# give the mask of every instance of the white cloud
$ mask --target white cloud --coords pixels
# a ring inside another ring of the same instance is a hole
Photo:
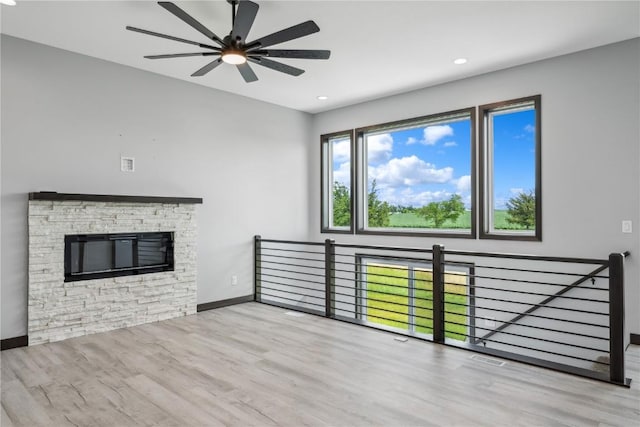
[[[337,181],[349,187],[350,179],[350,173],[351,175],[350,166],[350,162],[345,162],[339,165],[339,169],[333,171],[333,182]]]
[[[454,132],[452,127],[448,125],[435,125],[424,128],[424,140],[423,142],[427,145],[435,145],[437,141],[447,136],[453,136]]]
[[[414,192],[412,188],[407,188],[398,192],[393,191],[385,192],[381,192],[381,196],[388,202],[396,205],[420,207],[432,202],[445,200],[449,199],[452,195],[451,193],[444,190],[436,191],[428,191]]]
[[[525,192],[523,188],[510,188],[510,190],[509,190],[512,195],[517,195]]]
[[[406,145],[410,145],[414,144],[419,141],[417,139],[413,137],[409,137],[407,140]]]
[[[530,124],[527,124],[524,128],[525,131],[531,133],[535,132],[535,126]]]
[[[449,141],[444,143],[444,147],[453,147],[457,146],[457,143],[454,141]]]
[[[471,176],[469,175],[465,175],[456,180],[454,180],[457,190],[460,193],[465,193],[470,192],[471,186]]]
[[[388,160],[390,159],[393,148],[393,139],[390,134],[380,134],[378,135],[372,135],[367,137],[367,158],[369,163],[377,163]]]
[[[351,150],[350,143],[350,139],[346,139],[333,143],[333,160],[338,163],[347,162],[350,160]]]
[[[370,178],[376,179],[377,184],[381,186],[409,186],[430,183],[445,183],[451,180],[453,175],[453,168],[447,167],[439,169],[434,165],[426,162],[414,155],[409,157],[397,158],[391,159],[388,163],[375,167],[369,167],[369,172]]]

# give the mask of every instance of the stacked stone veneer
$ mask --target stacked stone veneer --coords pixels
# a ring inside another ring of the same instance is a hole
[[[29,234],[29,262],[28,331],[29,345],[54,341],[192,314],[196,312],[196,229],[195,205],[189,204],[88,202],[84,201],[52,201],[30,200],[28,216]],[[64,236],[75,234],[150,232],[174,232],[174,271],[69,282],[64,282]]]

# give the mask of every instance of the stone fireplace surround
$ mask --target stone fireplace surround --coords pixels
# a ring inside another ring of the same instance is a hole
[[[197,236],[196,205],[202,203],[202,199],[141,196],[121,196],[41,192],[29,194],[28,217],[29,242],[28,281],[28,345],[57,341],[69,338],[188,315],[196,313],[197,272],[196,267],[196,240]],[[174,232],[174,247],[175,267],[174,271],[71,282],[64,282],[64,235],[69,234],[152,232],[169,231]]]

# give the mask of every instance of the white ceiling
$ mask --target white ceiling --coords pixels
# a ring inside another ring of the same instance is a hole
[[[314,113],[377,98],[624,40],[640,36],[640,1],[502,1],[274,1],[256,0],[260,9],[248,39],[252,40],[312,18],[322,31],[272,48],[330,49],[332,53],[330,60],[281,60],[307,70],[300,77],[294,77],[257,66],[253,67],[260,80],[247,85],[232,65],[224,64],[203,77],[194,78],[189,75],[211,60],[201,57],[154,60],[143,59],[143,55],[194,52],[200,50],[193,46],[124,30],[128,25],[205,43],[206,38],[152,1],[37,1],[17,0],[17,6],[1,6],[2,33],[268,102],[303,111]],[[231,7],[225,0],[175,1],[178,5],[221,37],[229,33],[231,24]],[[468,57],[468,63],[460,66],[451,62],[458,57]],[[327,101],[316,100],[317,95],[329,96]]]

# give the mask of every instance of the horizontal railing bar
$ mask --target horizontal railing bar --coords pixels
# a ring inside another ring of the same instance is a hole
[[[393,251],[407,252],[432,253],[432,249],[418,248],[397,247],[387,246],[367,245],[345,244],[339,244],[337,242],[334,246],[337,248],[365,249],[370,250]]]
[[[317,289],[310,288],[296,285],[285,284],[285,283],[263,280],[262,282],[271,284],[275,285],[279,285],[283,286],[296,288],[301,289],[303,289],[316,292],[321,292],[322,294],[322,298],[324,298],[324,289],[319,290]],[[278,291],[285,292],[289,292],[286,290],[280,290]]]
[[[571,284],[564,284],[551,282],[537,281],[518,279],[505,278],[501,277],[491,276],[478,275],[474,274],[469,274],[468,277],[476,278],[481,279],[487,279],[491,280],[504,281],[516,283],[522,283],[535,284],[555,286],[562,287],[569,287]]]
[[[316,246],[324,246],[324,242],[314,242],[300,241],[286,240],[266,239],[262,239],[261,237],[260,242],[265,243],[270,243],[291,244],[303,245]]]
[[[324,252],[308,251],[301,250],[287,249],[279,248],[261,247],[261,251],[267,250],[280,251],[297,253],[301,253],[314,254],[324,256]]]
[[[388,284],[381,282],[359,279],[355,278],[351,278],[340,276],[333,276],[337,279],[346,281],[353,282],[357,285],[358,283],[363,284],[361,283],[369,284],[386,286],[403,289],[409,290],[408,286]],[[365,290],[363,287],[349,287],[352,289],[358,289]],[[343,285],[342,285],[344,287],[348,287]]]
[[[295,311],[316,316],[326,317],[324,310],[320,310],[306,307],[298,306],[284,302],[280,302],[271,300],[261,300],[259,303],[267,305],[286,309],[291,311]],[[324,308],[324,304],[322,307]]]
[[[545,350],[514,344],[504,342],[496,340],[492,340],[488,339],[487,341],[490,341],[499,344],[521,348],[529,350],[541,352],[551,354],[568,358],[590,362],[608,366],[609,363],[583,358],[562,353],[553,352]],[[467,334],[456,331],[445,329],[445,332],[449,332],[450,334],[454,334],[467,337],[476,341],[480,339],[474,335]],[[471,344],[481,349],[485,349],[500,350],[490,347],[482,347],[477,344]],[[517,355],[519,354],[525,356],[521,353],[511,353]]]
[[[261,296],[264,297],[264,296],[281,299],[292,301],[303,304],[308,305],[316,306],[324,308],[324,304],[319,304],[311,302],[304,302],[300,300],[279,296],[274,295],[266,293],[262,293]]]
[[[271,267],[265,266],[264,265],[260,267],[263,270],[286,272],[294,274],[300,274],[309,276],[320,277],[325,278],[324,274],[310,273],[309,273],[302,271],[295,271],[288,269],[279,269]]]
[[[567,263],[580,264],[608,265],[608,259],[581,258],[563,257],[536,255],[529,255],[509,253],[496,253],[472,251],[456,250],[444,250],[445,255],[469,256],[474,257],[490,258],[513,259],[522,260],[541,261]]]
[[[487,276],[468,274],[464,274],[465,277],[470,278],[488,279],[491,280],[504,281],[516,283],[523,283],[534,284],[538,285],[551,286],[575,289],[590,289],[608,291],[608,289],[593,287],[589,287],[571,286],[571,284],[566,284],[547,282],[537,281],[533,281],[517,279],[504,278],[493,276]]]
[[[533,307],[544,307],[548,309],[575,312],[587,314],[599,315],[604,316],[609,316],[609,314],[607,313],[596,312],[587,310],[574,309],[572,308],[556,307],[525,302],[520,302],[516,301],[485,297],[476,295],[474,295],[473,298],[493,301],[510,303],[515,304],[527,305]],[[486,308],[477,305],[476,304],[475,308]],[[453,304],[458,304],[456,303],[450,302]]]
[[[560,298],[572,300],[583,301],[598,303],[609,304],[609,300],[598,300],[594,299],[561,295],[548,294],[525,291],[506,289],[487,287],[483,287],[472,285],[459,285],[454,283],[446,282],[444,283],[447,284],[469,288],[477,290],[494,290],[496,291],[530,295],[541,296]],[[444,291],[445,294],[449,294],[456,295],[455,293]]]
[[[276,278],[292,280],[321,285],[324,285],[324,283],[320,282],[303,279],[276,275],[265,273],[261,273],[261,276],[273,277]]]
[[[430,317],[418,315],[415,314],[411,315],[407,312],[407,313],[392,310],[384,308],[379,308],[371,307],[367,305],[360,304],[356,302],[348,302],[342,301],[332,298],[331,300],[336,303],[345,304],[351,306],[365,307],[369,309],[377,310],[401,315],[410,317],[414,317],[423,319],[432,320],[432,318]],[[409,306],[399,303],[387,302],[387,301],[370,298],[361,298],[373,301],[384,302],[389,304],[400,305],[406,307],[412,307],[419,308],[421,307]],[[337,294],[335,295],[349,296],[351,295]]]
[[[498,320],[494,318],[489,318],[481,316],[473,316],[469,314],[465,314],[452,312],[445,310],[444,309],[444,313],[458,316],[462,316],[476,320],[488,320],[492,321],[496,323],[513,325],[516,326],[529,328],[548,331],[550,332],[567,334],[568,335],[579,336],[592,339],[596,339],[609,342],[609,337],[600,337],[581,333],[538,326],[524,324],[515,322]],[[480,329],[492,330],[496,330],[489,328],[482,328]]]
[[[324,300],[324,296],[315,296],[307,294],[299,293],[291,291],[284,291],[274,288],[272,288],[263,286],[260,288],[279,292],[284,292],[287,294],[297,295],[305,297],[314,298]]]
[[[324,271],[324,266],[313,266],[296,264],[280,262],[268,260],[262,260],[262,265],[268,264],[285,265],[285,266],[300,267],[312,269],[319,269]]]
[[[520,292],[522,291],[517,291],[500,288],[494,288],[480,287],[476,285],[465,284],[461,284],[453,282],[446,282],[445,280],[444,284],[459,286],[464,287],[474,287],[477,289],[493,289],[502,290],[510,292]],[[587,286],[578,286],[580,285],[571,287],[571,289],[578,289],[591,290],[609,292],[609,289],[589,287]],[[550,294],[547,296],[551,296],[558,297],[562,295]],[[564,287],[571,286],[569,285],[564,285]],[[600,301],[604,302],[608,303],[608,301]],[[562,284],[557,286],[563,286]],[[599,301],[598,299],[593,301]],[[545,295],[544,293],[540,295]]]
[[[608,353],[608,350],[606,350],[575,344],[564,343],[559,341],[537,337],[509,332],[502,331],[498,332],[503,334],[531,340],[546,342],[554,344],[562,345],[575,348],[579,348],[592,351]],[[462,324],[451,320],[449,320],[444,323],[453,324],[461,326],[467,326],[466,324]],[[476,325],[474,328],[488,331],[491,329]],[[482,337],[479,341],[482,342]]]
[[[397,256],[381,254],[356,254],[361,258],[374,261],[378,259],[383,260],[388,260],[409,261],[415,263],[430,263],[433,261],[429,258],[420,258],[404,256]],[[468,263],[465,265],[469,265]]]
[[[405,298],[409,299],[408,295],[400,295],[392,293],[387,292],[366,290],[362,290],[361,293],[373,293],[392,296]],[[350,289],[358,291],[356,290],[358,289],[351,287],[343,286],[336,284],[335,287],[338,288]],[[422,301],[432,301],[434,300],[428,298],[414,297],[413,299],[419,300]],[[353,296],[354,298],[358,296],[351,294],[345,294],[348,295]],[[407,306],[413,307],[417,307],[419,306],[408,305]],[[360,298],[366,298],[361,296]]]
[[[604,363],[589,359],[576,356],[569,355],[562,353],[554,352],[552,351],[539,349],[506,342],[490,339],[486,339],[485,341],[493,342],[498,344],[530,350],[564,357],[572,359],[585,361],[595,363],[599,363],[604,364]],[[474,336],[467,336],[474,339],[478,340],[481,338]]]
[[[337,261],[337,260],[333,263],[336,264],[346,265],[353,266],[357,266],[360,264],[353,262],[347,262]]]
[[[410,290],[408,286],[396,285],[388,284],[386,283],[360,279],[347,278],[340,276],[336,276],[336,279],[339,279],[353,282],[385,286],[404,289]],[[412,288],[416,291],[421,291],[432,292],[432,289]],[[342,287],[353,289],[359,289],[363,291],[369,290],[361,287],[359,288],[353,287],[349,287],[342,285]],[[419,282],[424,282],[423,280]],[[378,291],[373,291],[376,292]]]
[[[608,326],[575,320],[557,318],[539,315],[529,313],[527,317],[531,317],[543,319],[563,322],[577,324],[602,328],[608,328]],[[450,304],[471,308],[471,307],[484,310],[493,311],[512,314],[521,314],[521,312],[488,307],[475,305],[465,304],[454,302],[447,302]]]
[[[268,257],[286,259],[292,259],[305,261],[316,262],[320,262],[324,264],[324,259],[312,259],[310,258],[292,257],[280,255],[267,254],[263,254],[262,257]],[[260,260],[263,262],[270,262],[272,261],[266,260]]]
[[[412,308],[423,310],[428,310],[432,311],[432,308],[423,307],[415,305],[393,302],[386,300],[382,300],[370,297],[357,297],[351,294],[335,293],[335,295],[345,296],[359,299],[364,300],[382,302],[387,304],[391,304],[398,305],[403,307]],[[359,303],[351,302],[341,301],[333,299],[337,302],[340,302],[344,304],[354,305]],[[371,307],[369,308],[380,310],[387,310],[382,308]],[[408,315],[408,313],[396,312],[398,314]],[[390,295],[389,293],[384,295]],[[427,301],[432,301],[430,300],[424,300]]]
[[[428,326],[420,325],[413,323],[395,319],[386,318],[381,316],[371,315],[367,313],[360,313],[356,311],[352,311],[344,308],[340,308],[336,307],[336,311],[349,313],[357,315],[361,315],[365,317],[371,317],[385,320],[412,326],[429,328]],[[433,318],[421,317],[428,320],[432,320]],[[367,307],[359,304],[353,304],[362,307]],[[374,321],[369,323],[375,323]],[[387,324],[382,326],[388,326]],[[408,328],[407,331],[408,333]]]
[[[557,275],[580,277],[597,278],[608,279],[610,276],[591,275],[587,273],[575,273],[561,272],[545,270],[537,270],[525,269],[513,268],[494,266],[488,266],[484,265],[474,264],[473,267],[477,269],[483,268],[486,269],[492,269],[506,271],[527,272],[544,274]],[[461,263],[453,261],[445,261],[443,265],[452,264],[457,265]]]

